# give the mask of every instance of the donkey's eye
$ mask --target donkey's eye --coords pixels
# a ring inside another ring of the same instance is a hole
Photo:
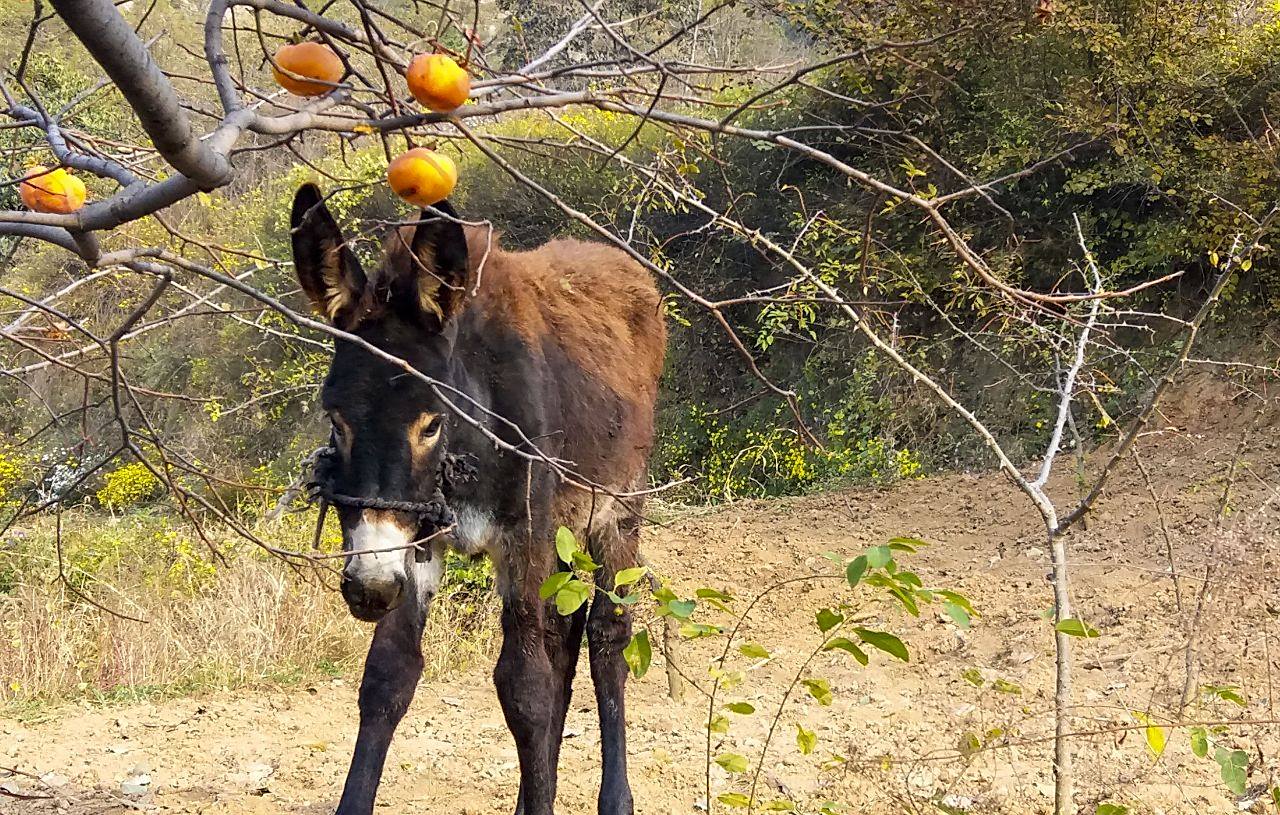
[[[431,439],[439,433],[443,424],[443,420],[441,416],[437,415],[430,420],[423,429],[421,433],[423,439]]]

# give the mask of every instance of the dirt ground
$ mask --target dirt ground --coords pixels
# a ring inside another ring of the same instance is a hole
[[[879,605],[861,609],[872,626],[897,631],[913,652],[910,664],[876,654],[865,669],[840,651],[818,654],[804,675],[828,679],[835,699],[824,708],[800,689],[782,713],[759,778],[761,799],[791,799],[803,813],[835,800],[849,813],[954,812],[1037,813],[1051,810],[1050,748],[1053,662],[1048,561],[1042,526],[1027,502],[997,475],[950,475],[874,490],[862,489],[792,500],[745,502],[712,511],[688,512],[646,535],[647,556],[685,592],[711,585],[736,595],[735,610],[771,582],[831,570],[825,552],[849,555],[896,535],[915,535],[934,544],[908,562],[927,583],[967,593],[981,615],[966,632],[932,608],[917,619]],[[1076,641],[1076,744],[1079,811],[1093,814],[1101,802],[1122,803],[1135,813],[1211,813],[1258,809],[1280,766],[1280,732],[1271,685],[1280,664],[1280,641],[1272,643],[1279,607],[1280,440],[1268,418],[1254,423],[1248,401],[1209,384],[1186,389],[1141,443],[1160,511],[1134,466],[1126,465],[1083,529],[1070,536],[1077,614],[1100,631],[1098,639]],[[0,720],[0,764],[31,774],[0,775],[8,791],[52,796],[39,802],[0,798],[0,812],[85,815],[136,810],[189,813],[328,813],[336,803],[353,743],[356,687],[347,680],[321,686],[102,709],[68,708],[37,724]],[[383,810],[484,815],[512,811],[516,789],[515,755],[485,668],[422,685],[392,748],[378,806]],[[629,688],[631,778],[640,814],[675,815],[705,811],[707,700],[692,687],[681,704],[668,700],[661,662]],[[773,651],[767,662],[732,654],[728,667],[745,671],[745,682],[721,698],[752,703],[757,710],[714,737],[713,753],[736,752],[756,762],[783,691],[818,641],[813,612],[827,604],[857,598],[837,581],[810,581],[773,592],[756,606],[736,641],[754,640]],[[562,813],[594,812],[598,775],[598,734],[587,672],[580,670],[562,755],[558,806]],[[1213,745],[1246,751],[1250,792],[1241,798],[1227,792],[1213,758],[1192,755],[1188,726],[1171,728],[1165,753],[1156,759],[1133,713],[1149,713],[1156,721],[1255,721],[1230,725]],[[1196,700],[1179,717],[1188,625],[1211,560],[1216,570],[1199,625],[1199,683],[1237,686],[1246,703]],[[685,643],[679,655],[685,671],[702,686],[723,639]],[[1215,518],[1244,427],[1254,427],[1234,469],[1228,516],[1220,527]],[[751,774],[733,777],[712,765],[712,795],[749,788]],[[797,721],[817,733],[817,750],[802,756],[794,739]],[[1068,460],[1054,485],[1063,499],[1075,493]],[[956,749],[975,738],[991,748],[964,756]],[[1170,559],[1160,513],[1173,545]]]

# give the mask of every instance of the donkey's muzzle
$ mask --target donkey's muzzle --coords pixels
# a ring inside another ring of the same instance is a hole
[[[375,622],[400,605],[404,597],[406,578],[401,575],[389,575],[385,578],[369,576],[359,580],[344,576],[341,582],[341,592],[353,616],[362,621]]]

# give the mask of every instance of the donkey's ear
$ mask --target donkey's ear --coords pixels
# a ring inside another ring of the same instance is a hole
[[[422,210],[419,223],[414,232],[411,249],[415,259],[415,273],[417,280],[418,305],[425,314],[436,317],[442,326],[462,309],[468,283],[468,252],[465,234],[457,213],[447,200]]]
[[[300,187],[295,195],[291,213],[291,236],[295,269],[299,282],[317,311],[325,315],[339,328],[349,330],[355,326],[366,285],[366,278],[354,254],[347,245],[338,224],[327,208],[320,190],[316,185],[308,183]]]

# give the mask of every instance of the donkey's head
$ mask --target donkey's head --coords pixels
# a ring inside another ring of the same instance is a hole
[[[441,399],[426,382],[352,342],[338,339],[320,401],[331,421],[336,454],[328,487],[334,493],[356,501],[335,500],[347,553],[341,589],[354,617],[374,621],[402,603],[408,590],[434,591],[434,587],[410,586],[416,551],[406,545],[421,537],[423,516],[412,508],[430,503],[439,493],[448,417]],[[296,192],[290,220],[296,275],[313,305],[338,328],[353,334],[437,381],[451,382],[451,357],[467,286],[468,258],[465,234],[447,201],[423,212],[418,224],[391,230],[379,265],[367,275],[349,247],[317,187],[307,184]]]

